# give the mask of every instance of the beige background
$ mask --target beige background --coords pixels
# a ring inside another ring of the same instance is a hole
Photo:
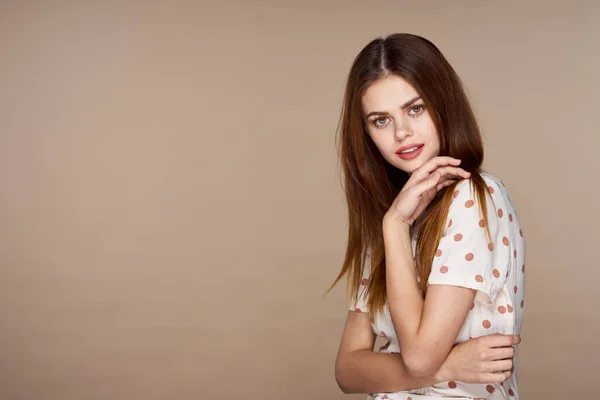
[[[340,268],[346,240],[345,206],[336,165],[334,137],[345,76],[355,55],[374,36],[396,32],[411,32],[426,36],[441,48],[467,85],[486,138],[486,167],[508,186],[522,222],[527,241],[527,309],[519,362],[522,399],[531,400],[597,398],[600,387],[598,376],[598,268],[599,81],[600,1],[479,1],[342,1],[320,2],[112,2],[0,2],[0,400],[137,399],[337,399],[365,397],[342,395],[333,378],[334,359],[346,314],[343,285],[323,299],[322,295]]]

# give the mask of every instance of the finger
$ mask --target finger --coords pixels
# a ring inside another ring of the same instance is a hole
[[[451,165],[455,166],[460,165],[461,161],[462,160],[451,157],[443,156],[439,156],[433,158],[423,165],[422,169],[427,173],[431,173],[437,169],[442,166]]]
[[[504,382],[509,379],[512,374],[510,371],[504,371],[500,373],[484,373],[480,375],[480,382],[483,383],[500,383]]]
[[[512,359],[514,357],[515,351],[514,347],[510,346],[506,347],[494,348],[488,350],[489,358],[489,360],[491,360]]]
[[[436,188],[436,187],[439,182],[441,178],[441,174],[436,171],[431,174],[429,178],[417,185],[415,185],[416,191],[422,196],[430,190]]]
[[[424,165],[413,173],[409,181],[406,186],[410,187],[422,182],[430,176],[430,174],[440,167],[444,166],[459,165],[461,162],[461,160],[455,158],[443,156],[439,156],[433,158],[425,163]]]
[[[486,363],[485,363],[483,367],[485,372],[494,372],[510,371],[513,366],[513,361],[511,360],[496,360],[498,361],[494,361]]]
[[[509,335],[497,333],[479,337],[478,340],[484,345],[491,348],[500,347],[504,347],[511,346],[518,343],[518,336],[514,335]]]
[[[446,167],[441,167],[437,169],[442,175],[443,176],[454,176],[459,177],[465,179],[469,178],[471,175],[471,173],[461,168],[457,167],[449,166],[444,166]]]
[[[448,179],[440,183],[438,181],[437,187],[437,191],[438,191],[445,187],[449,186],[455,182],[456,182],[456,179]]]

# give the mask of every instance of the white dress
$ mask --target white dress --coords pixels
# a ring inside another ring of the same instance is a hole
[[[473,194],[470,180],[463,180],[457,185],[437,252],[434,258],[428,285],[440,284],[465,287],[477,290],[475,301],[456,340],[458,344],[469,339],[493,333],[514,334],[520,333],[525,302],[524,295],[525,245],[517,214],[504,185],[495,177],[487,173],[481,173],[488,186],[487,209],[490,232],[494,244],[489,243],[477,202],[477,198]],[[431,400],[443,397],[447,399],[485,399],[494,400],[519,398],[515,364],[515,369],[511,379],[501,384],[471,384],[449,381],[424,388],[392,393],[373,393],[367,398],[399,400]],[[378,317],[372,326],[375,333],[387,339],[388,343],[378,351],[386,353],[400,353],[400,348],[386,303],[384,315]],[[349,310],[367,312],[365,285],[360,286],[358,302],[350,301]],[[370,274],[370,251],[367,250],[363,278],[365,284]],[[413,256],[416,243],[413,237]]]

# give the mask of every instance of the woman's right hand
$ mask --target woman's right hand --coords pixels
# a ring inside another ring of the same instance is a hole
[[[497,333],[472,339],[454,346],[435,377],[441,382],[450,381],[458,381],[468,383],[501,383],[509,379],[514,371],[513,364],[513,358],[515,353],[514,346],[519,344],[521,340],[519,335],[506,335]]]

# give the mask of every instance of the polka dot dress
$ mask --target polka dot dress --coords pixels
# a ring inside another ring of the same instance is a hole
[[[463,180],[457,186],[454,192],[444,231],[434,257],[428,285],[440,284],[470,288],[477,291],[474,303],[456,340],[459,343],[477,337],[493,333],[513,334],[520,333],[525,303],[524,289],[525,261],[525,243],[518,217],[507,190],[500,180],[490,174],[481,173],[487,185],[487,211],[491,242],[486,234],[485,223],[470,180]],[[452,399],[519,399],[515,367],[514,375],[504,384],[468,384],[460,382],[443,382],[430,387],[403,392],[373,394],[368,398],[397,400]],[[378,351],[388,353],[399,353],[400,349],[387,304],[382,315],[373,324],[374,332],[389,342]],[[350,310],[367,312],[365,286],[370,276],[370,251],[367,250],[363,280],[358,301],[349,305]],[[413,237],[413,253],[417,243]]]

